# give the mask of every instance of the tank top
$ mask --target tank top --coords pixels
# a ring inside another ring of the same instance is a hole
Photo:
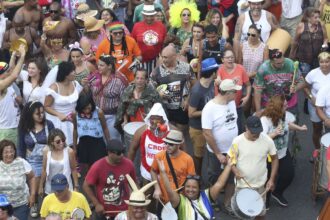
[[[150,129],[148,128],[142,135],[140,140],[141,160],[141,165],[140,169],[142,177],[148,180],[152,180],[151,179],[150,171],[152,163],[156,154],[163,150],[166,150],[165,145],[162,139],[164,137],[156,137]]]
[[[308,22],[304,23],[304,30],[302,33],[298,42],[298,47],[296,55],[296,58],[301,62],[307,63],[311,65],[313,64],[314,57],[316,59],[321,50],[323,42],[323,32],[322,27],[320,23],[318,23],[318,27],[316,32],[314,33],[310,32],[310,31],[308,27]]]
[[[258,28],[261,28],[261,35],[260,35],[263,42],[267,42],[268,39],[270,35],[271,30],[271,26],[267,19],[267,13],[265,10],[261,10],[261,15],[259,20],[254,22]],[[245,19],[242,27],[241,42],[247,40],[247,35],[249,27],[252,25],[252,22],[249,15],[249,11],[248,11],[243,15],[245,15]]]
[[[265,45],[262,41],[257,48],[251,48],[246,40],[244,43],[243,41],[242,55],[243,53],[243,65],[246,70],[247,73],[256,72],[259,67],[263,62],[263,54],[265,46]]]
[[[77,126],[78,138],[85,136],[96,137],[94,138],[99,138],[103,137],[103,130],[99,119],[98,112],[98,108],[96,108],[92,114],[92,117],[90,118],[84,118],[82,117],[78,114],[76,114]]]
[[[323,8],[321,20],[322,20],[325,26],[327,33],[328,39],[330,36],[330,5],[325,4]]]
[[[54,160],[51,156],[52,151],[48,151],[47,156],[47,160],[46,171],[47,177],[45,187],[45,193],[49,195],[52,191],[51,190],[51,180],[53,176],[59,173],[61,173],[65,175],[68,181],[70,190],[73,190],[73,188],[71,176],[71,171],[69,157],[69,148],[67,147],[63,149],[63,159],[58,161],[59,160]]]

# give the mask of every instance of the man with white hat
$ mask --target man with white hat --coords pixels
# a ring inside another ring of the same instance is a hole
[[[220,82],[218,89],[218,94],[206,104],[202,111],[202,123],[203,133],[207,143],[208,155],[208,179],[211,186],[215,183],[223,169],[224,166],[227,162],[226,156],[233,139],[238,135],[237,114],[235,101],[236,92],[241,90],[241,86],[235,84],[234,80],[230,79],[225,79]],[[234,188],[233,175],[231,175],[225,188],[225,192],[224,205],[226,210],[231,214],[230,201],[232,194],[233,196]]]
[[[129,219],[140,220],[158,220],[157,216],[149,212],[147,212],[146,207],[150,204],[151,200],[146,198],[145,192],[155,184],[158,182],[156,181],[151,182],[139,189],[138,188],[136,184],[133,180],[129,175],[126,175],[126,179],[127,179],[133,191],[130,196],[129,200],[125,200],[125,202],[128,206],[128,210],[120,213],[115,217],[115,220],[125,220]]]
[[[160,4],[156,2],[154,1],[156,0],[143,0],[145,1],[141,4],[135,7],[134,11],[133,22],[134,23],[139,22],[143,20],[143,15],[142,13],[144,5],[154,5],[155,9],[158,8],[162,10],[163,10],[163,6]]]
[[[155,68],[156,64],[156,60],[163,46],[164,41],[167,33],[166,28],[160,21],[155,21],[155,17],[156,13],[154,5],[144,5],[143,8],[142,13],[144,17],[143,21],[135,23],[132,31],[131,36],[137,41],[139,48],[143,51],[142,58],[142,64],[145,69],[147,69],[148,74]]]
[[[247,36],[250,25],[254,24],[261,29],[261,37],[263,42],[267,42],[268,39],[272,31],[273,31],[278,27],[278,23],[274,15],[267,11],[262,9],[263,4],[264,0],[248,0],[250,9],[243,14],[240,15],[236,23],[235,32],[233,42],[234,50],[236,55],[238,54],[240,42],[242,42],[247,39]]]
[[[180,190],[182,187],[188,175],[195,175],[195,169],[194,165],[193,160],[190,155],[185,152],[180,150],[180,148],[184,142],[183,135],[181,131],[174,130],[170,130],[166,137],[163,140],[167,149],[156,154],[151,167],[151,172],[152,180],[156,180],[159,182],[155,186],[155,190],[153,196],[156,199],[160,201],[161,200],[163,204],[167,203],[169,200],[169,195],[168,195],[162,178],[159,178],[160,170],[157,161],[163,161],[165,166],[165,172],[169,179],[172,190]],[[163,207],[159,204],[157,208],[157,215],[159,216],[161,212]]]

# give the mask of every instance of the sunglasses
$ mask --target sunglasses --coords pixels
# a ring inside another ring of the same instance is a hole
[[[172,147],[176,145],[176,144],[165,142],[164,141],[165,145],[171,146]]]
[[[57,10],[49,10],[50,13],[53,13],[56,14],[60,12]]]
[[[4,207],[0,207],[1,210],[4,211],[8,211],[8,206]]]
[[[65,143],[65,139],[62,139],[54,141],[55,143],[56,144]]]
[[[117,155],[118,156],[119,156],[125,153],[125,150],[121,150],[123,151],[108,151],[110,152]]]
[[[256,37],[256,34],[247,33],[247,36]]]
[[[190,17],[192,15],[188,14],[182,14],[183,17]]]
[[[113,35],[117,36],[118,35],[122,35],[123,34],[122,30],[121,32],[112,32]]]
[[[199,175],[187,175],[186,179],[188,180],[191,179],[199,181],[201,178]]]

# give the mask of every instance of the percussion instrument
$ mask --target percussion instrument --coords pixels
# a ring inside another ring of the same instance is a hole
[[[286,111],[285,120],[286,121],[289,123],[292,123],[296,121],[296,119],[295,115],[288,111]]]
[[[9,52],[17,51],[18,51],[18,50],[22,44],[24,47],[25,51],[28,51],[28,47],[27,42],[24,38],[20,38],[16,40],[15,40],[12,42],[9,50],[11,51]]]
[[[231,207],[234,213],[238,218],[243,219],[254,219],[254,218],[262,213],[265,207],[264,206],[264,201],[261,196],[256,190],[248,188],[244,188],[237,191],[236,191],[231,200]]]
[[[178,218],[177,214],[175,210],[172,206],[170,202],[166,203],[163,207],[161,214],[161,218],[164,220],[178,220]]]
[[[85,216],[85,213],[83,209],[79,208],[75,208],[71,214],[71,219],[76,220],[83,220]]]
[[[131,142],[136,131],[146,123],[142,122],[130,122],[125,125],[123,129],[124,131],[124,146],[128,149]]]
[[[268,45],[269,49],[277,49],[281,50],[281,52],[285,53],[291,43],[291,37],[289,33],[283,29],[279,28],[278,28],[272,32],[266,44]]]
[[[322,188],[327,189],[328,181],[327,168],[326,170],[327,165],[326,156],[326,152],[330,144],[330,133],[326,133],[328,134],[324,134],[321,138],[321,142],[320,140],[322,147],[321,145],[320,154],[319,172],[320,176],[318,184],[322,187]]]

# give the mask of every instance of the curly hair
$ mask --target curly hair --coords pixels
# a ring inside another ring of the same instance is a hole
[[[40,113],[40,109],[42,109],[44,110],[44,107],[41,102],[37,101],[29,101],[24,107],[20,118],[19,125],[19,132],[26,133],[27,133],[33,130],[35,126],[35,122],[33,118],[33,115],[36,110],[39,114]],[[46,122],[45,111],[42,123],[43,123],[45,126]]]
[[[181,23],[181,17],[182,11],[186,9],[190,11],[191,14],[190,21],[194,23],[199,21],[200,17],[200,12],[197,8],[197,6],[195,2],[191,2],[185,0],[181,1],[177,1],[170,6],[169,13],[170,17],[169,22],[172,28],[180,28],[182,24]]]
[[[276,95],[272,97],[271,98],[262,114],[262,116],[266,116],[266,117],[270,118],[274,126],[277,126],[280,120],[284,118],[285,116],[285,112],[283,112],[283,108],[285,100],[285,99],[284,95]]]

